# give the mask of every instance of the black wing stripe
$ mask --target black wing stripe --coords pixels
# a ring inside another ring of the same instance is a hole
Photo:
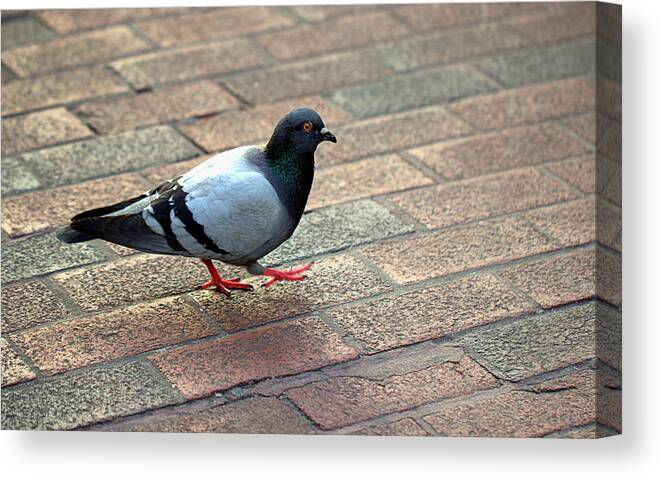
[[[219,248],[216,244],[204,231],[204,227],[200,224],[196,222],[191,212],[186,204],[186,200],[187,193],[180,188],[175,188],[172,195],[174,203],[174,210],[176,215],[182,222],[187,232],[200,244],[207,249],[219,254],[229,254],[226,250]]]
[[[159,200],[152,203],[153,216],[162,228],[164,233],[164,237],[171,248],[178,251],[185,251],[185,248],[181,244],[173,231],[171,217],[172,205],[169,203],[168,198],[173,193],[169,192],[164,196],[162,196]]]

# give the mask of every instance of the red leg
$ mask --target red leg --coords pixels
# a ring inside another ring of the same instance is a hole
[[[295,268],[290,268],[287,270],[280,270],[268,268],[264,269],[263,275],[272,278],[263,284],[263,287],[268,287],[279,281],[302,281],[305,277],[299,274],[310,269],[311,264],[306,264]]]
[[[207,259],[202,259],[210,274],[212,279],[196,288],[205,289],[212,287],[215,287],[216,291],[224,294],[229,297],[231,289],[253,290],[253,287],[249,284],[240,282],[238,277],[231,279],[222,279],[219,275],[211,260]]]

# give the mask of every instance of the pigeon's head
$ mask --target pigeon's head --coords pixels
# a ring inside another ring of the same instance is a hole
[[[266,148],[271,151],[278,150],[293,151],[303,154],[310,154],[314,153],[317,147],[321,142],[326,141],[337,142],[336,137],[325,127],[324,123],[318,113],[312,109],[308,108],[296,108],[287,113],[278,123]]]

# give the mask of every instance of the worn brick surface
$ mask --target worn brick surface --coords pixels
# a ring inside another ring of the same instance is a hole
[[[3,54],[2,61],[20,76],[27,76],[93,63],[99,63],[143,50],[148,49],[150,45],[126,26],[119,26],[103,30],[55,39],[45,43],[17,48]]]
[[[595,227],[595,203],[593,199],[588,198],[539,209],[529,213],[524,216],[537,226],[541,228],[565,246],[579,245],[593,241],[596,237]]]
[[[596,190],[596,167],[595,156],[592,154],[587,156],[550,165],[547,166],[547,170],[553,174],[584,192],[593,194]]]
[[[351,87],[338,91],[333,95],[333,99],[355,116],[361,118],[397,112],[436,103],[442,103],[495,90],[493,83],[476,71],[460,66],[443,66],[436,68],[389,78],[383,81],[376,83]]]
[[[597,74],[604,78],[620,83],[622,79],[622,58],[620,49],[616,49],[602,42],[597,42],[596,47],[596,68]]]
[[[141,89],[159,84],[187,80],[205,76],[218,75],[237,70],[247,69],[264,64],[267,60],[265,54],[248,40],[239,38],[220,42],[179,48],[172,50],[165,50],[116,61],[110,65],[116,70],[136,89]]]
[[[602,192],[603,198],[621,207],[622,201],[622,173],[620,168],[617,168],[614,173],[612,177]]]
[[[298,227],[290,239],[262,260],[266,263],[277,264],[294,260],[300,258],[328,252],[337,251],[371,241],[412,231],[413,227],[403,222],[382,206],[371,200],[360,200],[349,203],[337,205],[315,211],[304,215]]]
[[[214,330],[195,308],[178,298],[168,299],[125,308],[112,312],[66,321],[14,335],[13,340],[40,369],[49,374],[62,372],[83,366],[131,355],[190,340],[212,335]]]
[[[332,51],[336,52],[341,50],[379,43],[406,35],[408,31],[406,27],[391,15],[385,12],[375,12],[359,16],[357,15],[342,17],[325,22],[312,24],[260,36],[257,41],[276,58],[283,61],[329,53],[328,45],[333,45]],[[323,41],[314,41],[319,38],[323,38]]]
[[[479,356],[503,376],[511,380],[519,380],[590,359],[596,357],[595,342],[597,309],[594,303],[589,303],[572,307],[558,311],[522,319],[495,328],[476,330],[461,337],[460,343]]]
[[[560,122],[563,124],[581,138],[594,145],[599,143],[604,133],[604,127],[608,121],[606,118],[600,115],[598,116],[593,112],[588,113],[568,118]]]
[[[3,85],[5,85],[10,82],[16,79],[17,78],[15,74],[9,69],[7,68],[3,65],[1,65],[1,80]]]
[[[564,428],[587,424],[595,421],[596,417],[595,376],[593,371],[583,371],[558,379],[554,379],[527,390],[513,390],[504,392],[492,397],[480,399],[464,404],[458,404],[423,417],[439,434],[447,436],[538,437]]]
[[[89,9],[79,10],[75,9],[57,10],[44,10],[36,13],[42,21],[59,33],[64,34],[98,28],[120,23],[133,21],[144,18],[168,15],[177,15],[182,14],[189,10],[188,8],[176,7],[178,8],[126,8],[104,9]]]
[[[546,15],[536,15],[529,17],[521,17],[508,22],[509,26],[518,33],[535,42],[542,43],[563,40],[590,35],[594,33],[596,25],[595,16],[595,3],[589,2],[570,2],[561,7],[563,11]]]
[[[3,195],[7,195],[32,189],[39,187],[40,183],[36,177],[19,157],[3,157],[1,171],[1,190]]]
[[[598,391],[597,398],[597,421],[606,425],[617,432],[621,432],[622,428],[622,383],[621,378],[605,371],[600,371],[597,376]]]
[[[622,89],[621,85],[607,79],[602,78],[598,78],[596,83],[597,105],[597,111],[606,115],[612,119],[621,122],[622,112]]]
[[[144,181],[134,174],[127,174],[104,179],[89,181],[67,186],[10,197],[3,200],[2,229],[12,237],[16,237],[37,232],[42,232],[68,223],[71,217],[84,210],[114,203],[121,199],[132,197],[143,192],[147,189]]]
[[[25,79],[13,81],[3,86],[2,91],[2,109],[3,115],[12,114],[38,108],[42,108],[72,102],[116,94],[128,91],[127,87],[109,71],[100,67],[92,67],[64,71],[31,79]]]
[[[443,3],[426,6],[427,5],[412,5],[400,6],[395,9],[396,14],[401,18],[416,31],[429,31],[469,25],[482,22],[482,5],[477,3],[473,4],[449,4]]]
[[[580,439],[592,439],[608,437],[614,435],[613,431],[603,426],[596,423],[568,429],[555,432],[544,436],[547,438],[557,438]]]
[[[50,289],[40,282],[26,282],[2,288],[2,329],[5,333],[65,318],[69,315],[64,304]]]
[[[136,24],[137,28],[153,41],[162,46],[180,45],[205,41],[226,39],[248,34],[271,30],[276,30],[291,26],[296,22],[281,9],[262,6],[254,6],[241,8],[218,8],[207,11],[195,11],[189,14],[143,21]]]
[[[311,270],[305,273],[306,281],[283,283],[268,289],[257,287],[255,291],[250,293],[238,293],[233,296],[231,301],[222,300],[217,294],[207,291],[196,292],[192,296],[225,330],[234,331],[297,315],[316,310],[322,307],[351,301],[386,291],[391,288],[364,264],[351,256],[344,255],[325,259],[314,263]],[[342,287],[332,288],[327,285],[341,278]],[[247,278],[256,286],[264,280]]]
[[[2,247],[2,282],[7,283],[18,280],[41,275],[67,268],[100,261],[105,258],[102,252],[89,243],[81,243],[73,245],[66,245],[57,240],[53,233],[14,241]]]
[[[266,396],[282,396],[287,390],[330,378],[337,377],[350,377],[380,380],[396,375],[401,375],[422,370],[449,362],[459,362],[463,354],[460,348],[440,345],[430,342],[426,342],[408,347],[387,351],[371,356],[363,356],[353,360],[326,367],[321,371],[312,372],[290,377],[281,377],[264,380],[252,386],[241,389],[249,393],[254,393]]]
[[[191,259],[173,256],[147,255],[139,255],[126,257],[120,260],[91,267],[63,273],[54,276],[54,280],[85,310],[94,311],[110,307],[123,306],[136,302],[185,292],[206,280],[207,274],[202,265]]]
[[[407,418],[396,421],[367,427],[352,433],[358,435],[389,436],[427,436],[428,434],[424,429],[411,418]]]
[[[596,356],[603,362],[618,370],[622,370],[622,317],[619,311],[602,303],[597,303],[595,308],[596,322],[596,335],[595,339],[596,351]],[[614,427],[619,429],[621,427]]]
[[[476,68],[495,78],[506,86],[517,86],[569,77],[587,75],[594,75],[596,67],[595,46],[594,41],[571,43],[571,44],[530,49],[509,53],[503,56],[488,58],[475,63]]]
[[[600,3],[596,5],[596,24],[597,34],[615,47],[621,48],[622,38],[622,5],[612,4]]]
[[[81,105],[74,111],[98,132],[104,134],[135,129],[139,127],[146,126],[199,116],[203,116],[238,107],[239,102],[225,90],[212,81],[201,81],[166,88],[120,99]]]
[[[575,199],[577,195],[565,184],[540,172],[538,169],[526,168],[473,179],[406,192],[394,196],[392,200],[415,218],[431,229],[505,214],[546,205],[556,202]],[[443,198],[440,202],[437,198]]]
[[[331,148],[321,149],[316,153],[317,163],[321,165],[340,163],[371,155],[384,153],[439,141],[466,134],[472,130],[466,123],[449,114],[444,106],[436,106],[388,116],[366,120],[343,127],[337,128],[335,132],[339,142]],[[443,127],[430,127],[430,125],[443,125]]]
[[[416,36],[388,43],[377,50],[381,59],[394,69],[400,71],[443,63],[451,63],[521,46],[523,42],[519,37],[496,25],[488,25],[449,33],[445,31],[423,36]]]
[[[614,123],[604,134],[604,138],[599,144],[597,151],[600,154],[617,163],[621,163],[622,155],[622,131],[620,123]]]
[[[413,5],[401,6],[396,9],[397,15],[403,18],[413,28],[419,31],[430,31],[438,29],[450,29],[499,18],[505,15],[514,16],[526,14],[539,14],[545,12],[547,8],[547,4],[534,2],[524,3],[508,3],[482,3],[468,4],[450,3],[427,5]]]
[[[156,126],[150,128],[63,145],[24,154],[22,159],[44,178],[44,182],[50,186],[68,184],[111,174],[124,172],[158,164],[166,164],[193,157],[199,153],[198,149],[170,126]]]
[[[361,14],[373,9],[375,7],[371,5],[345,5],[293,5],[289,8],[298,16],[302,18],[306,21],[315,23],[350,14]]]
[[[57,143],[80,139],[92,135],[91,131],[72,114],[63,108],[53,109],[5,119],[2,123],[2,155],[9,155],[21,151],[33,149]]]
[[[204,396],[218,390],[224,390],[238,384],[267,377],[293,374],[356,358],[357,353],[341,341],[339,336],[332,331],[317,318],[313,317],[290,322],[280,323],[256,330],[243,332],[209,342],[176,349],[156,355],[151,359],[185,396],[192,398]]]
[[[66,430],[119,416],[129,415],[149,409],[175,403],[181,399],[169,384],[154,375],[150,368],[142,363],[127,363],[64,376],[18,389],[2,389],[2,421],[4,429],[49,429]]]
[[[118,431],[155,432],[218,433],[237,433],[304,434],[313,432],[314,428],[301,414],[282,401],[274,398],[252,398],[211,408],[197,413],[181,413],[163,417],[158,416],[139,422],[120,425],[111,429]]]
[[[30,368],[10,347],[7,341],[4,338],[0,339],[2,361],[2,372],[1,381],[3,387],[34,379],[36,375]]]
[[[389,68],[382,64],[372,51],[359,51],[355,52],[339,53],[294,63],[282,64],[269,68],[231,76],[225,79],[224,83],[231,90],[252,103],[256,103],[317,94],[352,84],[379,79],[390,72]]]
[[[615,305],[619,305],[621,298],[621,288],[617,279],[621,274],[621,265],[620,260],[599,250],[587,249],[514,267],[501,273],[502,276],[524,291],[545,308],[549,308],[572,302],[590,298],[597,294]]]
[[[261,141],[266,142],[272,133],[275,125],[282,115],[294,108],[305,106],[315,109],[320,115],[331,131],[335,131],[335,125],[349,120],[351,116],[340,108],[332,103],[319,97],[305,97],[262,105],[249,109],[229,112],[200,120],[188,125],[183,125],[178,128],[188,137],[207,151],[218,151]]]
[[[331,317],[358,342],[366,352],[371,353],[448,335],[482,324],[531,312],[532,308],[526,301],[509,290],[491,275],[482,275],[443,284],[398,296],[392,296],[345,308],[330,313]]]
[[[586,3],[509,3],[404,5],[315,5],[271,7],[44,10],[3,12],[2,120],[2,267],[3,387],[3,427],[22,428],[164,431],[389,435],[484,435],[595,438],[621,432],[622,305],[621,280],[622,128],[621,7]],[[76,213],[131,197],[186,171],[222,150],[266,142],[283,113],[303,105],[317,110],[339,143],[324,143],[316,153],[317,170],[307,210],[293,237],[262,260],[263,265],[286,267],[312,262],[305,281],[257,287],[266,279],[218,262],[222,277],[238,277],[256,286],[252,292],[236,291],[231,298],[193,288],[209,278],[199,259],[145,254],[100,240],[65,246],[53,234]]]
[[[555,245],[545,236],[520,219],[514,218],[505,218],[411,238],[400,239],[377,245],[366,247],[360,251],[373,261],[398,283],[410,283],[441,276],[473,268],[505,262],[554,249]]]
[[[595,93],[593,81],[587,78],[563,80],[503,91],[495,94],[462,100],[451,105],[450,109],[475,126],[481,129],[491,129],[508,127],[547,120],[594,110],[595,100]]]
[[[307,205],[308,210],[315,209],[338,203],[431,184],[433,180],[427,177],[397,155],[385,155],[354,162],[324,168],[316,171],[312,190]]]
[[[286,395],[323,429],[334,429],[381,415],[416,407],[426,403],[469,393],[479,390],[494,387],[497,382],[489,373],[468,357],[463,357],[457,362],[449,362],[419,370],[378,380],[359,377],[343,377],[333,378],[288,391]]]
[[[2,48],[4,52],[19,46],[47,41],[55,37],[55,33],[37,19],[31,16],[14,18],[9,21],[3,21],[1,34]],[[3,20],[5,15],[3,11]]]
[[[562,159],[589,151],[588,147],[554,124],[544,124],[536,126],[509,129],[494,133],[482,134],[459,140],[438,143],[409,151],[444,177],[450,179],[462,179],[518,167],[530,166]]]

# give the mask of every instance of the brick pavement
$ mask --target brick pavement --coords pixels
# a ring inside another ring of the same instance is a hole
[[[601,437],[621,432],[621,9],[592,3],[318,6],[203,9],[181,8],[2,13],[2,419],[4,428],[393,435]],[[71,246],[60,245],[51,233],[76,212],[139,192],[223,149],[266,140],[277,118],[296,104],[317,108],[340,142],[320,148],[315,182],[308,209],[295,236],[265,259],[273,264],[315,261],[306,281],[226,297],[192,289],[206,274],[196,260],[142,254],[98,241]]]

